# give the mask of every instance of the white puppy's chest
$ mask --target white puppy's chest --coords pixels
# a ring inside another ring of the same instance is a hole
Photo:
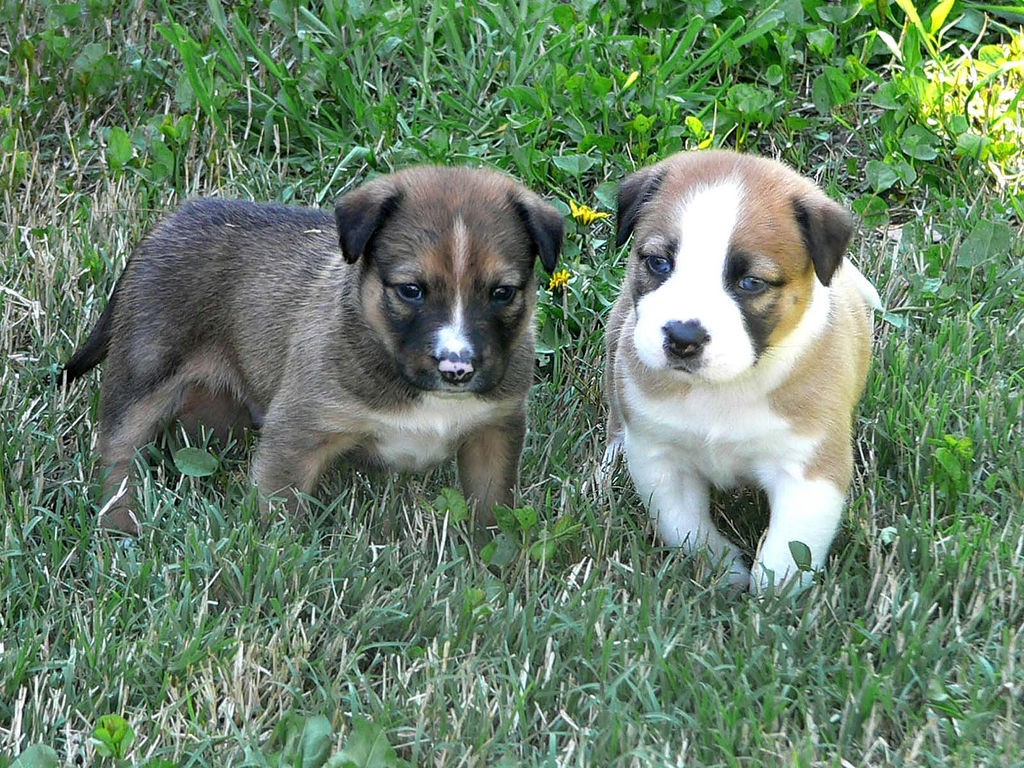
[[[641,396],[631,381],[625,386],[630,415],[625,426],[625,447],[631,461],[667,460],[681,471],[699,475],[718,487],[729,488],[752,480],[764,486],[780,472],[800,476],[820,441],[818,437],[798,434],[787,419],[772,408],[768,398],[741,391],[724,391],[716,387],[695,389],[681,397],[677,394],[667,397]]]
[[[450,458],[463,438],[469,433],[495,418],[495,404],[472,397],[441,397],[427,394],[411,409],[398,413],[377,412],[369,420],[370,443],[366,447],[368,453],[392,470],[419,472],[424,471]]]

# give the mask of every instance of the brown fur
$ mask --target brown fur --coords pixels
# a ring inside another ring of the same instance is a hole
[[[872,326],[870,313],[850,273],[840,268],[835,275],[832,285],[832,317],[829,325],[800,358],[784,385],[771,394],[772,406],[787,418],[797,432],[807,434],[822,434],[826,436],[807,472],[808,478],[826,477],[842,489],[849,486],[853,467],[851,449],[853,434],[853,414],[863,394],[870,360]]]
[[[464,490],[482,508],[511,501],[525,426],[525,398],[533,377],[534,261],[553,269],[561,244],[561,217],[550,205],[500,174],[481,170],[422,167],[375,179],[342,197],[333,216],[319,210],[195,199],[165,221],[138,247],[98,324],[64,370],[70,382],[107,357],[100,407],[101,449],[108,473],[104,492],[109,498],[130,475],[135,452],[153,437],[160,424],[176,416],[209,423],[221,432],[255,423],[263,429],[253,466],[253,479],[263,495],[312,493],[323,470],[339,456],[361,463],[389,466],[384,445],[401,445],[406,414],[410,420],[410,439],[424,441],[439,428],[434,447],[458,456]],[[457,301],[468,307],[481,342],[479,371],[469,385],[454,393],[467,408],[436,400],[445,415],[434,417],[424,398],[456,389],[437,379],[437,359],[431,356],[428,335]],[[139,533],[130,491],[108,505],[103,525],[131,534]],[[402,301],[394,287],[401,283],[422,283],[428,299],[419,308]],[[469,233],[460,276],[453,275],[453,230],[460,225]],[[507,282],[518,289],[513,300],[497,307],[485,291]]]

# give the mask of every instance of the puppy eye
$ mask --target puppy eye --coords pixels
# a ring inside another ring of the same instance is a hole
[[[673,265],[670,259],[663,255],[657,254],[653,254],[646,257],[646,265],[648,270],[653,274],[657,276],[665,276],[671,273]]]
[[[513,286],[499,286],[492,289],[490,295],[492,302],[499,304],[508,304],[513,300],[516,294],[516,288]]]
[[[404,301],[411,304],[418,304],[422,302],[424,297],[424,291],[421,285],[413,283],[394,285],[394,289],[400,298]]]
[[[761,293],[767,288],[768,284],[764,279],[751,275],[747,275],[740,279],[737,284],[738,289],[743,292],[748,294],[755,295]]]

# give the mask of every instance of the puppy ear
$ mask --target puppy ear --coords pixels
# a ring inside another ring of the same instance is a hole
[[[345,194],[335,206],[335,217],[339,238],[339,242],[343,257],[347,263],[354,263],[365,254],[373,238],[387,219],[399,207],[403,194],[389,178],[377,182],[370,182]]]
[[[658,191],[664,176],[664,170],[656,166],[650,166],[627,176],[619,186],[617,198],[617,225],[616,248],[623,246],[632,233],[643,206]]]
[[[531,192],[522,190],[513,195],[513,204],[518,215],[525,226],[532,240],[534,253],[540,260],[547,273],[553,273],[562,248],[563,234],[562,216],[554,207]]]
[[[848,212],[840,205],[822,194],[793,199],[793,207],[796,220],[800,228],[806,250],[812,262],[818,279],[825,286],[829,285],[835,272],[841,264],[852,234],[852,221]]]

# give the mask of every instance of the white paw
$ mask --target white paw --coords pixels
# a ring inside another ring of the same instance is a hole
[[[752,583],[751,578],[751,572],[743,563],[741,559],[735,558],[731,564],[728,571],[725,575],[726,580],[730,587],[743,591],[750,589]]]
[[[793,562],[787,562],[768,564],[759,560],[754,563],[750,577],[750,591],[754,594],[765,594],[784,590],[791,595],[798,595],[813,585],[816,571],[810,570],[802,570]]]

